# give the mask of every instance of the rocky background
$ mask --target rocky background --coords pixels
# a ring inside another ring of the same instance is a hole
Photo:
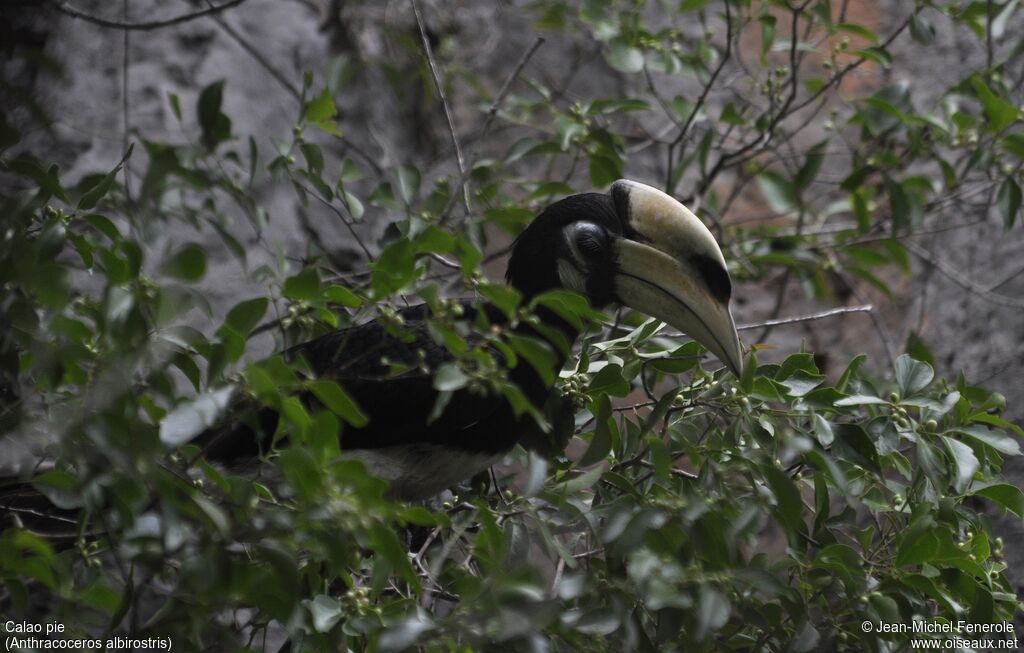
[[[34,69],[14,58],[4,63],[3,103],[10,124],[24,125],[45,114],[48,126],[27,132],[20,146],[59,163],[65,181],[110,169],[139,137],[178,143],[195,137],[193,106],[202,87],[226,78],[224,105],[236,135],[253,135],[264,151],[272,151],[272,137],[286,137],[299,112],[302,74],[311,70],[319,80],[334,74],[345,80],[339,103],[343,141],[324,139],[324,146],[373,168],[413,162],[432,177],[459,174],[442,105],[427,85],[402,81],[422,78],[418,29],[408,1],[350,2],[307,0],[248,0],[229,10],[166,28],[129,32],[74,17],[48,3],[3,2],[3,47],[38,47],[46,58]],[[1004,233],[1001,218],[980,208],[976,216],[927,216],[928,230],[911,238],[914,275],[889,274],[892,300],[866,286],[849,289],[849,304],[872,303],[876,311],[778,327],[765,336],[767,358],[806,345],[840,368],[850,356],[865,350],[879,363],[899,353],[911,331],[921,335],[935,355],[938,372],[950,378],[961,368],[969,379],[1005,394],[1008,420],[1024,419],[1024,228]],[[517,2],[423,2],[419,4],[431,43],[446,75],[447,98],[463,150],[481,156],[505,151],[517,133],[498,119],[483,142],[478,142],[487,109],[481,98],[494,96],[539,35],[547,38],[519,75],[513,90],[535,78],[560,91],[567,100],[623,93],[626,81],[600,57],[600,45],[587,34],[538,33],[532,12]],[[916,105],[925,106],[953,80],[984,64],[987,53],[977,36],[937,18],[936,45],[925,51],[905,35],[890,46],[897,65],[864,69],[843,87],[850,97],[893,82],[908,82]],[[269,214],[269,226],[260,239],[240,221],[237,235],[250,251],[250,269],[278,254],[301,257],[314,233],[336,256],[357,266],[361,253],[330,213],[313,205],[304,210],[290,187],[264,179],[253,191]],[[170,241],[205,240],[211,257],[205,288],[219,311],[259,291],[214,234],[167,233],[168,242],[151,242],[153,249],[170,247]],[[113,22],[158,21],[202,9],[207,5],[153,0],[75,0],[72,9]],[[851,18],[887,35],[904,19],[908,4],[899,0],[861,0],[851,4]],[[771,317],[780,279],[761,286],[741,286],[734,311],[740,325]],[[644,145],[644,133],[637,133],[626,175],[657,184],[661,149]],[[1024,585],[1024,532],[1018,519],[995,517],[1005,532],[1007,559]],[[792,284],[777,312],[784,317],[821,309]],[[388,216],[372,206],[358,228],[369,243],[382,233]],[[140,184],[145,159],[138,146],[127,170],[131,186]],[[727,217],[738,220],[763,208],[754,196]],[[654,117],[637,128],[656,140],[668,125]],[[1024,483],[1024,462],[1010,461],[1006,473]],[[169,95],[178,95],[185,115],[180,123],[170,108]],[[685,82],[668,81],[665,96],[690,90]],[[355,72],[361,60],[380,64]],[[585,176],[578,176],[579,190],[585,190]]]

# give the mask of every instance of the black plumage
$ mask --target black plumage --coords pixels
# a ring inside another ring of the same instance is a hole
[[[402,329],[388,328],[376,320],[328,334],[285,351],[286,359],[303,359],[315,376],[337,381],[370,419],[362,428],[346,426],[340,435],[343,452],[379,451],[393,458],[396,467],[411,459],[437,479],[437,483],[408,483],[409,469],[392,477],[393,493],[402,498],[421,498],[477,471],[462,468],[471,461],[492,461],[521,442],[549,454],[564,443],[573,418],[550,384],[559,371],[578,332],[567,321],[541,307],[542,328],[522,320],[511,327],[512,333],[542,341],[552,353],[548,381],[524,359],[508,371],[508,378],[537,410],[546,416],[551,430],[544,431],[531,413],[517,412],[500,393],[477,387],[456,390],[437,415],[438,392],[433,385],[433,372],[454,358],[445,346],[431,337],[427,324],[430,312],[426,304],[399,310]],[[560,231],[585,216],[591,229],[580,233],[577,240],[602,273],[591,278],[586,288],[592,304],[600,307],[613,301],[611,275],[614,268],[609,239],[624,230],[608,195],[589,193],[566,198],[545,209],[515,241],[505,279],[527,299],[561,286],[556,262],[571,255]],[[231,464],[265,453],[278,418],[272,409],[261,409],[254,416],[236,408],[236,415],[196,439],[208,459]],[[463,335],[471,347],[481,342],[478,333],[490,328],[509,329],[509,316],[488,302],[461,301],[461,321],[474,326]],[[505,360],[500,350],[489,351],[499,362]]]

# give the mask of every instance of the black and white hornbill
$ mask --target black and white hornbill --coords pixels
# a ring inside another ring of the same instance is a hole
[[[690,211],[667,194],[638,182],[623,180],[613,183],[609,194],[587,193],[566,197],[543,210],[515,241],[505,277],[527,300],[546,291],[562,288],[582,293],[596,309],[619,303],[656,318],[694,337],[738,375],[742,365],[740,346],[729,306],[731,283],[721,251],[707,227]],[[545,441],[535,420],[528,414],[517,415],[504,397],[461,389],[452,396],[439,416],[429,419],[438,399],[431,372],[452,358],[446,349],[432,340],[425,323],[426,306],[417,306],[401,312],[410,340],[398,340],[377,321],[335,332],[293,348],[287,354],[302,357],[316,375],[337,380],[353,397],[370,420],[362,429],[346,428],[340,438],[344,454],[362,460],[373,473],[390,481],[393,496],[409,499],[429,497],[489,467],[517,444]],[[208,458],[225,461],[252,456],[259,451],[259,441],[250,430],[231,424],[200,437]],[[552,388],[530,364],[520,363],[508,375],[533,405],[539,408],[549,400]],[[578,334],[569,323],[544,310],[537,312],[546,329],[522,321],[511,328],[521,334],[550,340],[553,330],[571,344]],[[465,319],[470,322],[483,309],[489,324],[507,325],[509,319],[494,306],[464,303]],[[565,351],[552,342],[554,377],[565,361]],[[407,366],[398,376],[391,372],[395,363]]]
[[[613,183],[609,194],[587,193],[567,197],[545,208],[514,242],[507,270],[507,281],[527,299],[560,287],[583,294],[596,309],[619,303],[661,320],[695,338],[739,376],[742,365],[740,346],[729,306],[731,283],[723,255],[709,230],[693,213],[667,194],[638,182],[622,180]],[[286,351],[288,357],[302,357],[314,375],[333,379],[346,389],[370,420],[361,428],[346,427],[340,435],[342,454],[362,460],[371,472],[391,482],[391,494],[402,499],[427,498],[485,469],[518,444],[545,441],[533,416],[516,413],[503,395],[457,390],[439,415],[432,415],[438,400],[432,372],[452,359],[447,349],[433,340],[426,325],[427,307],[419,306],[401,311],[407,337],[397,338],[377,321],[331,333]],[[257,457],[273,432],[278,417],[267,408],[254,414],[237,410],[195,440],[208,459],[230,465]],[[551,378],[555,378],[567,355],[563,342],[574,342],[577,330],[552,312],[538,311],[542,328],[523,320],[510,326],[507,316],[492,305],[463,302],[464,320],[471,321],[484,310],[487,323],[550,342],[555,353]],[[553,397],[552,386],[530,365],[522,362],[508,371],[509,379],[538,410]],[[401,373],[394,373],[395,365],[404,366]]]

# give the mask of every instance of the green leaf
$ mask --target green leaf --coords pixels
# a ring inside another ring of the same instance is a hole
[[[931,366],[926,363],[915,360],[907,354],[902,354],[897,359],[895,368],[900,397],[910,397],[927,387],[934,378],[934,371]]]
[[[440,391],[450,392],[464,388],[470,379],[456,363],[445,363],[439,367],[434,376],[433,383],[433,387]]]
[[[378,649],[382,653],[396,653],[410,649],[421,639],[422,635],[433,628],[429,614],[424,610],[419,610],[395,625],[391,626],[380,635]]]
[[[789,213],[796,210],[799,206],[797,190],[793,183],[778,173],[772,170],[764,170],[757,176],[757,182],[762,194],[775,212],[782,214]]]
[[[334,118],[337,114],[336,106],[332,95],[330,89],[325,87],[320,94],[306,103],[303,110],[303,114],[305,119],[310,122],[317,123]]]
[[[304,142],[300,144],[300,148],[306,161],[308,170],[315,177],[319,177],[323,171],[324,165],[324,158],[320,147],[313,143]]]
[[[927,345],[917,332],[912,330],[909,334],[905,346],[905,351],[914,359],[926,363],[934,368],[935,363],[933,355]]]
[[[761,52],[762,58],[771,49],[774,43],[777,21],[777,17],[767,14],[759,17],[761,37]]]
[[[224,80],[220,80],[204,88],[201,92],[198,100],[197,113],[202,133],[203,144],[211,151],[231,136],[231,119],[221,111]]]
[[[165,445],[173,447],[187,443],[203,431],[214,425],[229,404],[235,390],[235,386],[226,386],[215,391],[204,393],[176,407],[168,414],[160,425],[159,438]]]
[[[971,447],[957,440],[946,436],[941,436],[955,464],[957,473],[954,485],[958,492],[964,492],[969,485],[974,475],[978,470],[980,465]]]
[[[609,43],[609,47],[605,52],[605,57],[607,61],[612,67],[620,72],[627,73],[636,73],[643,69],[644,63],[644,54],[642,50],[627,43],[620,38],[614,38]]]
[[[284,296],[294,300],[311,300],[318,297],[320,289],[320,284],[319,273],[315,267],[307,267],[295,275],[286,279],[282,291]]]
[[[866,395],[852,395],[836,401],[834,405],[840,407],[866,405],[884,405],[889,403],[884,399],[877,397]]]
[[[850,361],[835,386],[838,391],[845,392],[851,379],[855,377],[859,369],[867,359],[866,355],[862,354],[858,354]]]
[[[168,100],[175,118],[180,122],[182,119],[182,113],[180,103],[180,99],[178,95],[174,93],[168,93]]]
[[[1005,483],[998,483],[974,491],[972,495],[986,497],[994,502],[1004,510],[1009,510],[1019,517],[1024,518],[1024,492],[1019,487]]]
[[[619,161],[603,154],[592,154],[588,156],[589,162],[588,170],[590,179],[592,184],[595,188],[600,188],[608,185],[621,178],[622,174],[621,166]]]
[[[910,16],[910,32],[913,39],[923,45],[929,45],[934,41],[935,33],[934,27],[915,13]]]
[[[878,44],[878,38],[877,34],[863,25],[847,22],[836,24],[835,30],[845,32],[862,38],[873,44]]]
[[[615,396],[624,397],[629,394],[631,388],[629,383],[623,376],[623,368],[618,364],[609,364],[600,369],[590,380],[589,392],[594,394],[603,392]]]
[[[728,102],[723,108],[719,117],[719,121],[725,124],[740,126],[746,125],[748,121],[735,107],[732,102]]]
[[[1020,446],[1018,440],[998,431],[979,426],[958,426],[951,429],[955,432],[961,433],[969,437],[993,448],[1005,455],[1016,456],[1021,454]]]
[[[833,431],[836,437],[832,448],[834,455],[838,458],[861,466],[877,474],[881,474],[881,468],[878,453],[874,443],[860,424],[839,423],[834,425]]]
[[[554,382],[558,364],[558,359],[548,343],[542,339],[508,332],[507,337],[509,344],[516,353],[526,360],[537,373],[545,385],[549,385]]]
[[[1013,227],[1022,204],[1022,192],[1020,187],[1013,178],[1007,177],[1000,186],[997,193],[996,203],[1003,217],[1005,230],[1009,230]]]
[[[834,440],[834,434],[830,423],[825,418],[815,412],[812,416],[813,430],[818,441],[823,447],[828,448]]]
[[[786,387],[790,396],[795,397],[802,397],[806,395],[822,383],[823,383],[826,377],[820,374],[812,374],[802,370],[798,370],[785,379],[779,382]]]
[[[363,303],[362,299],[352,291],[346,287],[336,284],[327,287],[323,291],[323,296],[327,301],[344,306],[348,308],[359,308]]]
[[[326,633],[333,629],[336,624],[339,623],[344,615],[344,611],[340,603],[337,600],[322,594],[317,596],[311,601],[306,602],[306,606],[310,614],[314,630],[319,633]]]
[[[238,303],[229,312],[224,322],[238,332],[246,336],[256,325],[265,313],[268,305],[268,300],[264,297],[260,297]]]
[[[83,507],[84,501],[78,479],[66,471],[54,469],[35,476],[32,480],[32,485],[38,490],[57,507],[66,510],[70,510]]]
[[[195,243],[189,243],[181,248],[162,264],[160,269],[163,274],[188,281],[197,281],[202,278],[206,270],[206,257],[205,250],[199,245]]]
[[[399,193],[406,205],[411,205],[419,191],[421,182],[421,175],[419,170],[415,167],[402,165],[397,170],[397,180]]]
[[[701,640],[706,639],[710,634],[719,630],[728,622],[731,612],[731,605],[727,597],[717,589],[707,584],[702,584],[699,593],[699,601],[697,609],[697,628],[694,635],[696,639]]]
[[[97,214],[89,214],[82,219],[113,242],[119,241],[121,236],[119,231],[112,221],[105,216]]]
[[[1007,135],[1000,141],[1000,146],[1005,150],[1020,159],[1024,159],[1024,132],[1018,131]]]
[[[328,409],[346,422],[357,428],[361,428],[368,423],[368,419],[355,402],[336,382],[325,379],[319,379],[312,382],[309,387],[312,392]]]
[[[388,245],[372,265],[374,271],[373,280],[373,288],[377,295],[383,296],[399,290],[411,282],[415,277],[416,253],[414,243],[407,239],[403,238]]]
[[[856,591],[860,586],[863,574],[860,570],[863,564],[859,555],[849,546],[837,543],[826,546],[820,552],[815,560],[816,566],[830,571],[839,576],[850,591]]]
[[[829,142],[827,139],[812,146],[808,152],[805,160],[794,180],[794,183],[797,191],[803,191],[812,183],[817,176],[825,157],[826,150]]]
[[[581,467],[588,467],[602,461],[612,449],[617,438],[617,427],[614,420],[610,401],[607,395],[601,395],[593,401],[591,408],[595,417],[595,430],[587,450],[576,464]]]
[[[980,76],[974,74],[970,79],[971,85],[982,104],[988,120],[990,131],[999,132],[1011,124],[1018,117],[1018,110],[1016,106],[995,94]]]
[[[603,114],[642,111],[650,110],[650,104],[643,100],[628,98],[617,98],[613,99],[600,99],[593,101],[590,105],[588,114]]]
[[[356,196],[347,190],[341,192],[340,196],[353,219],[357,221],[361,220],[365,212],[365,208],[363,202]]]
[[[106,196],[112,186],[117,174],[131,155],[135,144],[131,144],[122,158],[117,165],[96,184],[83,194],[77,205],[78,210],[86,211],[94,208],[101,199]]]
[[[762,469],[766,480],[776,498],[777,504],[776,513],[782,523],[791,534],[803,530],[804,526],[803,519],[803,503],[799,491],[794,484],[791,478],[780,470],[771,465],[764,465]]]
[[[911,528],[901,540],[897,551],[897,555],[894,564],[898,567],[921,564],[933,560],[941,547],[939,536],[936,529],[932,528],[919,529]]]

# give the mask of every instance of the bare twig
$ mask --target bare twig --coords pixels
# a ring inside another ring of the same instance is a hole
[[[129,111],[129,68],[130,46],[130,31],[124,29],[122,43],[123,50],[122,63],[122,118],[123,122],[122,151],[128,151],[130,126]],[[126,159],[123,171],[126,198],[131,202],[130,171],[130,162]],[[128,13],[128,0],[122,0],[122,17],[127,21]]]
[[[854,313],[872,313],[874,309],[872,304],[863,304],[857,306],[841,307],[808,314],[761,321],[739,325],[735,328],[740,331],[769,327],[781,326],[819,320]],[[668,332],[662,332],[658,334],[667,337],[683,337],[687,334]]]
[[[1023,267],[1016,270],[998,282],[994,284],[987,289],[987,292],[992,293],[1024,273],[1024,267]]]
[[[168,19],[142,22],[132,22],[112,20],[93,15],[75,8],[66,2],[52,2],[53,6],[61,13],[103,27],[131,31],[148,31],[181,24],[209,15],[215,15],[241,4],[246,0],[230,0],[222,5],[211,6],[206,9],[179,15]]]
[[[324,198],[318,193],[304,184],[299,180],[293,176],[291,178],[294,184],[300,187],[308,194],[316,199],[335,214],[342,222],[346,227],[366,257],[366,261],[373,261],[374,257],[354,228],[354,221],[348,217],[337,207],[331,202]]]
[[[441,217],[442,222],[449,216],[457,197],[465,192],[466,184],[470,173],[473,169],[477,160],[479,145],[484,142],[513,84],[534,54],[545,41],[543,37],[538,37],[523,55],[512,72],[506,79],[489,109],[480,133],[477,137],[469,157],[470,163],[467,169],[460,174],[459,185],[459,190],[453,194]]]
[[[733,25],[729,2],[724,2],[727,32],[726,37],[726,49],[719,63],[704,86],[700,95],[676,138],[669,144],[667,158],[667,169],[665,189],[667,193],[672,194],[674,190],[672,180],[675,160],[674,153],[675,148],[681,144],[678,160],[682,162],[686,149],[684,141],[695,119],[706,100],[716,80],[726,64],[731,58],[732,53]]]
[[[1024,299],[1009,296],[993,292],[968,278],[962,273],[946,261],[933,254],[923,247],[909,240],[902,243],[911,253],[932,265],[945,276],[961,287],[975,294],[981,299],[997,305],[1020,310],[1024,310]]]
[[[543,37],[538,36],[532,45],[522,56],[510,75],[507,77],[494,101],[489,109],[479,137],[478,142],[483,140],[487,135],[498,112],[503,105],[513,83],[517,79],[528,62],[545,41]]]
[[[841,307],[824,311],[808,314],[777,319],[768,320],[736,326],[738,331],[767,327],[771,327],[819,320],[846,314],[873,311],[873,305],[869,304],[847,307]]]
[[[461,179],[467,175],[462,150],[456,132],[450,108],[440,76],[431,45],[429,41],[424,23],[416,0],[410,0],[420,35],[424,51],[434,84],[442,104],[447,122],[451,139],[453,146]],[[469,195],[465,184],[462,184],[462,198],[467,215],[471,213]]]
[[[219,26],[269,74],[286,90],[296,99],[301,100],[302,95],[300,89],[293,84],[283,73],[276,69],[264,55],[241,35],[225,20],[219,16],[213,16]],[[208,0],[207,4],[212,6]]]

